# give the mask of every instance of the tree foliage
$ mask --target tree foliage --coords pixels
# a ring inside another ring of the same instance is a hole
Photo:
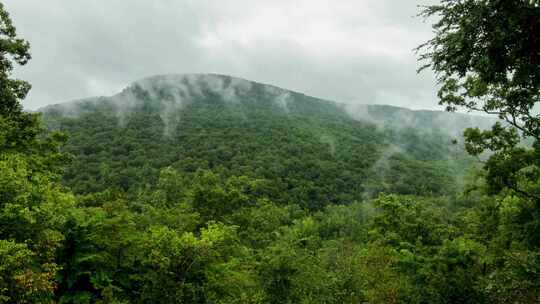
[[[439,133],[425,134],[409,129],[379,129],[370,124],[354,121],[334,106],[300,95],[288,113],[263,103],[226,105],[211,98],[172,114],[181,116],[174,130],[159,113],[157,103],[142,91],[143,105],[125,117],[110,116],[108,105],[88,106],[84,114],[75,118],[48,112],[47,123],[70,133],[71,139],[62,147],[65,136],[42,128],[39,115],[24,112],[20,104],[29,87],[25,82],[9,79],[13,63],[24,64],[29,59],[28,44],[17,37],[8,15],[0,4],[0,188],[0,303],[414,303],[540,303],[540,228],[538,143],[519,146],[519,136],[537,134],[515,131],[505,124],[496,124],[490,131],[467,130],[466,150],[477,155],[488,149],[494,151],[483,168],[466,175],[462,172],[473,162],[450,146],[448,138]],[[465,98],[494,98],[499,101],[486,100],[488,107],[504,105],[505,116],[512,118],[511,109],[527,109],[529,100],[516,107],[515,90],[522,90],[522,97],[534,98],[538,66],[528,65],[538,58],[530,52],[537,38],[523,32],[536,26],[537,3],[520,1],[445,1],[426,10],[427,15],[442,14],[436,38],[430,42],[433,50],[423,58],[432,58],[444,82],[441,97],[450,106],[469,106]],[[532,128],[534,119],[521,117],[516,128]],[[65,171],[66,151],[75,156]],[[460,90],[471,90],[463,96],[449,97]],[[254,88],[257,98],[264,98],[261,87]],[[456,180],[466,176],[464,191]],[[518,32],[532,40],[526,46]]]
[[[419,58],[427,61],[426,67],[432,67],[442,85],[439,91],[440,103],[446,105],[450,111],[459,107],[495,114],[508,123],[522,131],[524,135],[539,138],[539,123],[540,117],[532,112],[533,108],[540,100],[540,40],[538,36],[540,29],[540,7],[536,1],[509,1],[445,0],[440,4],[427,7],[421,15],[427,17],[438,17],[438,21],[433,26],[436,36],[419,48],[424,51]]]

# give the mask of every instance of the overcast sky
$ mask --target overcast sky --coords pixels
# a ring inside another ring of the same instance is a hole
[[[431,3],[436,0],[223,0],[45,0],[0,0],[5,4],[21,36],[30,41],[33,59],[24,67],[17,68],[16,76],[30,81],[34,87],[24,103],[26,108],[33,109],[49,104],[87,97],[113,95],[135,80],[157,74],[184,73],[215,73],[226,74],[275,85],[315,96],[343,102],[390,104],[415,108],[442,109],[437,105],[435,81],[431,72],[415,74],[419,64],[412,49],[432,36],[430,24],[414,17],[418,12],[418,5]]]

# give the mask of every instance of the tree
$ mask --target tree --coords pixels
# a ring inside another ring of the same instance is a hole
[[[52,301],[56,284],[55,277],[59,267],[55,260],[55,252],[61,245],[64,238],[60,230],[64,224],[65,216],[74,203],[72,195],[64,191],[59,184],[60,174],[65,155],[59,151],[59,143],[65,138],[57,133],[46,135],[37,115],[23,111],[21,101],[31,88],[27,82],[10,78],[14,64],[25,65],[30,58],[28,42],[18,37],[8,13],[0,2],[0,193],[0,303],[48,303]]]
[[[24,142],[34,137],[39,130],[36,115],[23,112],[20,101],[25,98],[31,87],[28,82],[11,78],[11,74],[14,64],[25,65],[31,57],[29,50],[29,43],[17,36],[16,29],[13,25],[8,12],[4,8],[3,4],[0,2],[0,125],[1,129],[0,134],[0,148],[4,149],[12,149],[24,146]]]
[[[420,14],[425,17],[439,17],[439,21],[434,24],[435,37],[419,47],[422,52],[419,59],[427,62],[421,69],[430,67],[435,71],[442,86],[439,91],[440,103],[447,106],[448,110],[453,111],[459,108],[495,114],[527,136],[531,136],[538,140],[540,136],[540,116],[532,112],[533,107],[540,101],[540,12],[540,0],[517,0],[513,1],[499,0],[490,1],[468,0],[443,0],[441,4],[426,7]]]
[[[540,193],[536,187],[531,187],[530,182],[539,180],[540,175],[537,145],[533,150],[520,148],[520,136],[531,138],[535,141],[540,141],[540,115],[534,108],[540,101],[540,34],[540,0],[496,0],[490,1],[468,0],[444,0],[439,4],[425,7],[420,15],[426,17],[438,17],[438,21],[433,25],[435,37],[417,48],[420,53],[419,59],[425,63],[420,70],[431,67],[435,72],[441,85],[438,94],[441,105],[446,105],[448,111],[463,109],[471,111],[480,111],[495,115],[505,122],[495,124],[491,130],[482,131],[477,128],[465,130],[466,148],[469,153],[477,156],[487,149],[495,152],[485,168],[488,173],[488,180],[497,192],[508,188],[523,197],[540,201]]]
[[[29,42],[17,37],[16,29],[13,25],[9,15],[0,2],[0,95],[2,102],[0,105],[0,114],[10,117],[20,116],[22,111],[20,100],[24,99],[30,89],[30,84],[23,80],[10,79],[10,75],[13,68],[13,62],[22,65],[26,64],[31,57],[29,51]]]
[[[13,25],[8,12],[4,8],[0,2],[0,157],[10,153],[19,153],[34,156],[29,160],[34,171],[52,171],[59,173],[68,156],[59,152],[60,143],[64,142],[67,138],[62,134],[56,131],[46,135],[39,119],[39,114],[31,113],[23,111],[21,102],[27,95],[31,87],[28,82],[17,79],[13,79],[11,74],[15,64],[24,65],[30,60],[29,43],[17,36],[16,29]]]
[[[495,209],[488,208],[486,203],[481,201],[475,211],[484,219],[495,224],[495,231],[482,231],[488,246],[482,272],[487,277],[483,290],[493,302],[537,302],[540,297],[535,280],[534,270],[539,268],[536,253],[540,247],[540,153],[540,115],[536,108],[540,100],[540,0],[444,0],[439,4],[425,7],[420,15],[426,17],[437,17],[438,21],[433,26],[435,37],[418,48],[421,53],[419,59],[426,63],[420,70],[431,67],[435,72],[441,86],[438,93],[441,105],[446,105],[448,111],[463,109],[470,111],[480,111],[497,116],[501,121],[494,124],[491,130],[467,129],[464,133],[466,150],[473,155],[479,155],[486,150],[492,151],[484,166],[485,194],[491,195],[488,200],[495,201]],[[445,242],[441,257],[448,260],[463,248],[475,248],[474,241],[458,243]],[[460,282],[474,281],[462,272],[463,277],[455,270]],[[460,263],[474,256],[469,254]]]

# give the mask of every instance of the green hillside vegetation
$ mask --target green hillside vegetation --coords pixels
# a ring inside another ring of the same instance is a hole
[[[20,103],[30,89],[29,83],[11,78],[13,64],[24,65],[30,59],[28,43],[18,38],[8,15],[0,6],[0,303],[416,303],[540,303],[540,242],[539,145],[521,146],[517,130],[498,123],[491,130],[468,129],[463,139],[446,130],[445,115],[435,112],[415,112],[387,106],[370,106],[359,112],[342,105],[263,84],[221,75],[180,75],[158,76],[138,81],[115,96],[88,99],[44,108],[41,114],[24,112]],[[465,128],[478,121],[455,113],[448,121]],[[480,9],[500,2],[468,2],[472,8]],[[452,0],[441,7],[452,9]]]
[[[421,195],[448,195],[455,193],[460,171],[472,162],[459,148],[451,145],[452,138],[441,130],[402,128],[382,128],[368,122],[355,120],[337,104],[269,86],[226,76],[215,75],[156,76],[134,84],[115,97],[48,107],[45,111],[45,121],[53,130],[60,130],[69,135],[65,150],[74,156],[73,163],[67,167],[64,179],[73,191],[80,194],[102,191],[112,186],[132,194],[148,186],[155,185],[160,169],[170,166],[185,176],[191,176],[201,170],[211,170],[225,177],[240,176],[264,180],[267,193],[272,200],[279,203],[293,202],[311,210],[318,210],[329,204],[347,204],[385,192]]]

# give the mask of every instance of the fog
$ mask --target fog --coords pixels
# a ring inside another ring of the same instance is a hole
[[[157,74],[219,73],[271,84],[321,98],[352,104],[388,104],[417,109],[440,109],[435,97],[436,85],[431,71],[416,75],[416,69],[420,66],[412,49],[432,36],[430,25],[415,17],[419,10],[418,5],[431,4],[434,0],[418,1],[362,0],[332,1],[328,0],[270,1],[226,0],[217,2],[208,0],[192,1],[97,0],[93,1],[71,0],[4,0],[5,4],[21,36],[31,42],[33,59],[27,65],[16,69],[16,76],[29,81],[34,86],[24,103],[25,108],[32,110],[50,104],[94,96],[110,96],[119,92],[129,84],[140,79]],[[286,99],[282,103],[286,110]]]

